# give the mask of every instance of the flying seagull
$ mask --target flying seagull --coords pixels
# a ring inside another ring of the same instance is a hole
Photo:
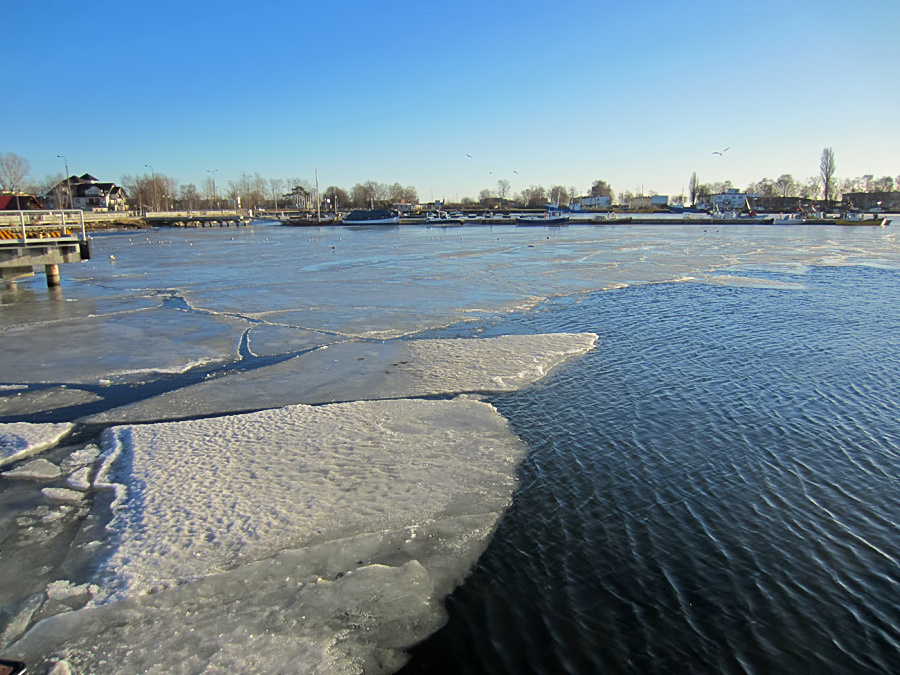
[[[715,154],[724,157],[725,152],[727,152],[730,148],[731,147],[727,147],[721,151],[715,151],[711,154]]]

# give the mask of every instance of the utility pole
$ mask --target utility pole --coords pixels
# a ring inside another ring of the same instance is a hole
[[[217,207],[216,185],[215,180],[215,173],[219,170],[217,169],[215,170],[208,170],[206,171],[212,175],[213,194],[213,198],[216,209]]]
[[[64,159],[65,173],[66,194],[67,198],[67,205],[70,210],[72,208],[71,191],[71,185],[69,179],[69,172],[68,168],[67,159],[64,155],[58,154],[57,157]]]

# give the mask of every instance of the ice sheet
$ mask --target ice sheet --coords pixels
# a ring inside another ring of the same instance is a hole
[[[6,652],[34,663],[57,656],[67,658],[81,673],[102,663],[115,664],[115,673],[225,670],[251,673],[255,663],[269,672],[389,672],[403,663],[402,649],[427,636],[443,622],[442,598],[460,581],[485,546],[499,516],[510,501],[523,446],[492,406],[462,397],[451,401],[396,400],[293,407],[221,418],[111,428],[104,436],[104,465],[98,480],[118,483],[120,496],[110,525],[112,546],[97,572],[94,606],[44,621]]]
[[[225,316],[210,316],[169,309],[153,308],[117,314],[72,319],[64,324],[64,332],[57,328],[50,330],[46,324],[17,325],[0,329],[0,339],[5,347],[0,352],[0,371],[5,381],[24,383],[48,382],[91,383],[117,375],[126,377],[143,372],[178,372],[201,363],[235,357],[242,334],[249,325],[246,321]]]
[[[339,344],[304,355],[280,364],[209,381],[87,418],[89,422],[106,423],[160,420],[283,406],[299,403],[311,404],[341,401],[415,397],[470,392],[494,392],[511,391],[534,382],[567,359],[586,353],[597,343],[596,333],[575,334],[515,335],[478,339],[453,339],[402,341],[383,343],[352,342]]]
[[[0,467],[10,464],[40,452],[54,445],[72,429],[74,425],[70,423],[38,424],[18,422],[14,423],[0,423]]]
[[[24,390],[4,392],[0,390],[0,416],[12,417],[18,415],[29,414],[92,402],[102,399],[99,395],[81,389],[65,387],[54,387],[49,389],[43,389],[32,391]]]

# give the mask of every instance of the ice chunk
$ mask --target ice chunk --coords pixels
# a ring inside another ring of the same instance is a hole
[[[222,418],[112,428],[105,433],[103,480],[124,485],[125,491],[111,525],[120,543],[105,566],[130,595],[273,555],[277,551],[366,531],[390,529],[452,515],[501,511],[510,498],[521,447],[503,420],[490,405],[474,401],[395,401],[349,403],[315,407],[300,406]]]
[[[58,479],[62,474],[60,468],[50,461],[43,459],[37,459],[14,469],[3,473],[2,476],[9,479],[19,479],[49,482]]]
[[[21,422],[13,423],[0,423],[0,467],[20,460],[24,458],[38,453],[54,445],[72,429],[73,425],[69,423],[45,424],[36,424]]]
[[[7,652],[36,665],[64,659],[86,672],[114,663],[116,674],[152,672],[292,672],[325,673],[394,672],[407,660],[403,650],[425,638],[445,622],[442,600],[463,578],[485,546],[516,485],[515,474],[524,448],[492,406],[468,398],[449,401],[399,400],[294,407],[222,418],[113,428],[105,434],[102,477],[124,485],[110,528],[114,548],[101,563],[98,581],[105,583],[89,609],[66,612],[40,622]]]
[[[83,493],[72,489],[49,487],[41,490],[42,494],[50,501],[59,503],[78,504],[86,497]]]
[[[86,466],[73,472],[68,478],[67,483],[73,490],[86,491],[90,489],[91,485],[91,467]]]
[[[63,472],[68,473],[74,470],[82,467],[86,467],[94,463],[100,457],[100,449],[95,445],[92,444],[73,452],[64,459],[60,465]]]
[[[79,389],[66,387],[54,387],[54,388],[31,391],[21,391],[8,395],[0,395],[0,415],[9,417],[40,412],[96,401],[102,399],[99,395]]]
[[[310,404],[342,401],[416,397],[469,392],[511,391],[534,382],[567,359],[584,354],[596,345],[597,337],[593,332],[576,334],[514,335],[480,339],[445,339],[373,343],[355,342],[339,344],[301,356],[281,364],[202,383],[128,406],[89,417],[85,421],[96,423],[157,420],[217,414],[303,403]]]

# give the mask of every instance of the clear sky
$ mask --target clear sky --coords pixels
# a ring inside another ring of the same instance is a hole
[[[271,178],[298,177],[347,189],[366,180],[416,186],[421,199],[473,197],[505,177],[516,192],[531,185],[559,184],[586,192],[595,179],[605,179],[616,189],[681,194],[694,170],[702,182],[732,180],[736,186],[789,173],[799,180],[816,175],[822,148],[834,148],[838,177],[900,175],[900,90],[897,73],[899,0],[563,0],[536,2],[532,0],[372,0],[229,2],[157,0],[151,3],[16,0],[5,7],[0,57],[7,67],[7,87],[0,110],[1,152],[13,152],[29,160],[33,180],[64,171],[63,154],[71,172],[118,182],[122,175],[155,172],[200,186],[215,168],[220,186],[245,173]],[[729,146],[724,158],[712,153]]]

